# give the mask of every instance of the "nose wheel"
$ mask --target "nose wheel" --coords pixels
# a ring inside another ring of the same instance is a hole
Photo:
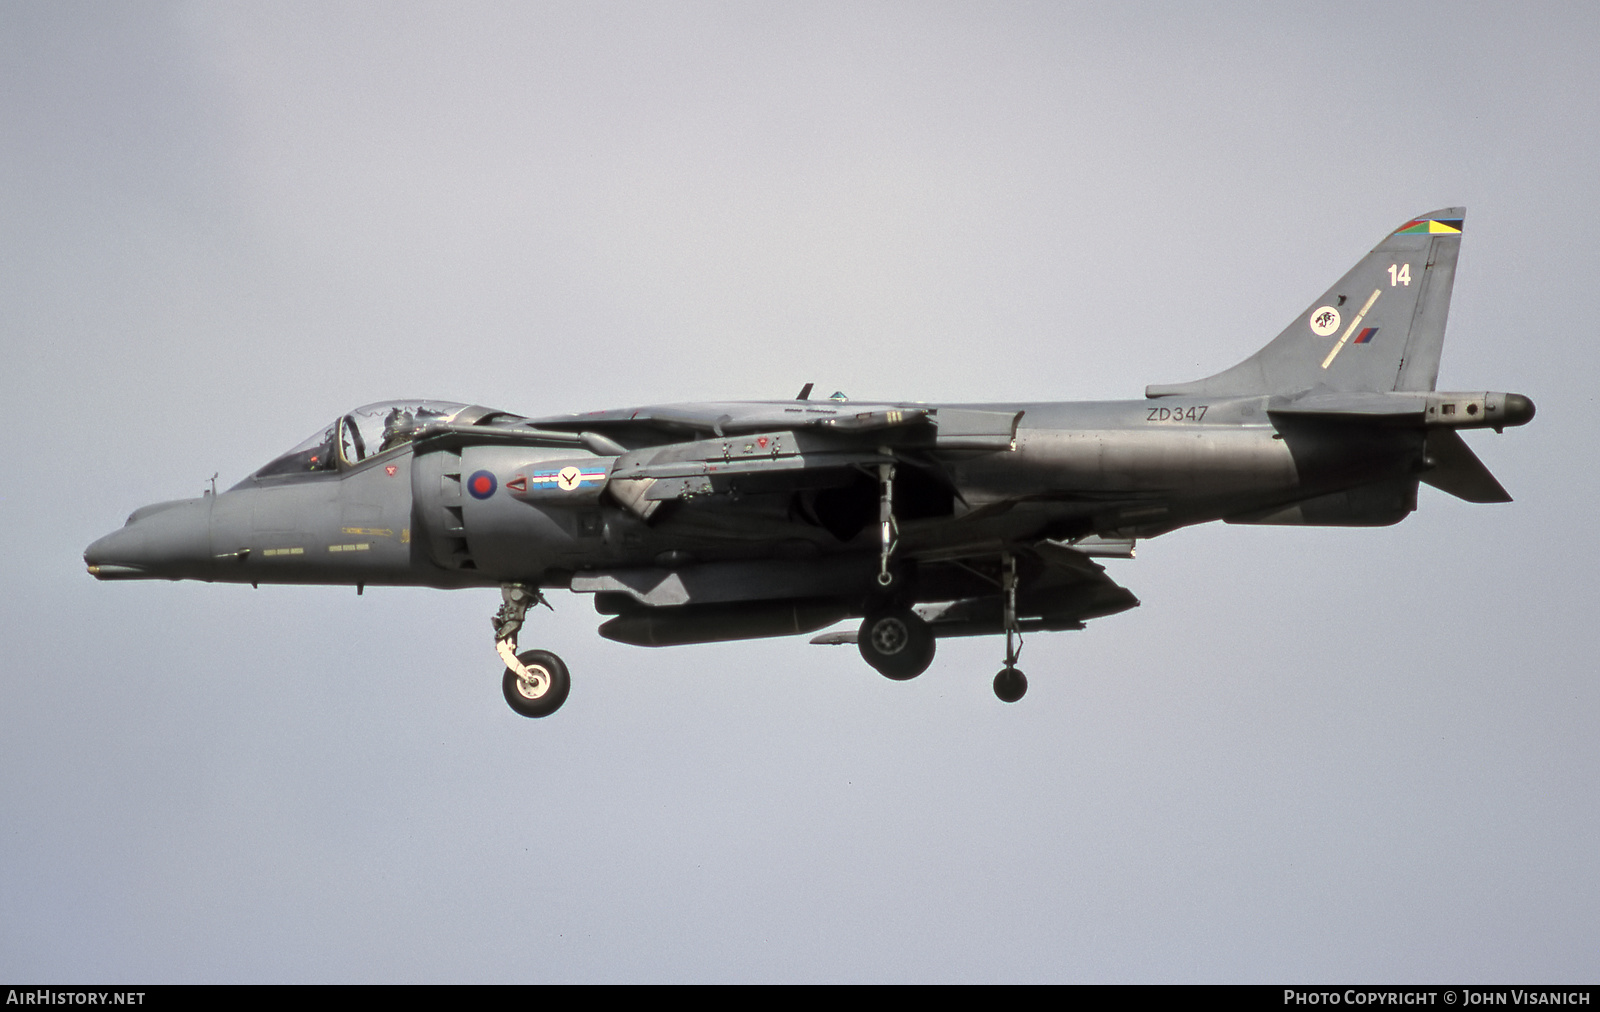
[[[570,677],[564,662],[554,653],[541,650],[529,650],[515,656],[522,672],[507,667],[503,677],[503,691],[506,701],[515,712],[525,717],[535,718],[546,716],[556,711],[565,701],[570,689]]]
[[[538,603],[550,606],[539,591],[522,584],[504,584],[502,588],[503,603],[493,620],[496,640],[496,650],[506,665],[502,682],[505,699],[516,714],[532,718],[543,717],[555,712],[565,702],[570,690],[570,677],[566,665],[555,653],[542,650],[517,651],[518,635],[529,606]]]

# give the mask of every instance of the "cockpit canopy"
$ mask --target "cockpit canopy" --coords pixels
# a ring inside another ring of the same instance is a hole
[[[459,403],[428,400],[402,400],[370,404],[354,409],[255,472],[252,479],[330,471],[354,466],[366,460],[407,444],[427,425],[449,423],[469,406]]]

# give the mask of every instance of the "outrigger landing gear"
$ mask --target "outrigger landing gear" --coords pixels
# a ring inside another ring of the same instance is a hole
[[[1016,609],[1016,571],[1015,558],[1009,553],[1002,553],[1002,586],[1004,606],[1004,622],[1006,638],[1006,656],[1005,665],[995,677],[993,684],[994,692],[1001,701],[1011,703],[1019,701],[1027,691],[1027,679],[1021,670],[1015,666],[1020,655],[1021,639]]]
[[[570,690],[570,676],[564,663],[555,653],[534,649],[517,654],[518,635],[528,608],[535,604],[549,605],[540,592],[523,584],[509,583],[502,585],[503,603],[493,620],[497,651],[506,664],[503,680],[503,693],[510,707],[520,715],[531,718],[546,716],[556,711],[565,701]]]

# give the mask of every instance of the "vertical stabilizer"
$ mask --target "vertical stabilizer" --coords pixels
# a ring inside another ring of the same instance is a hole
[[[1290,324],[1279,336],[1240,364],[1207,378],[1187,383],[1147,386],[1146,397],[1185,395],[1234,396],[1294,393],[1315,388],[1346,392],[1433,390],[1436,380],[1466,209],[1458,207],[1437,210],[1413,219],[1400,226]]]

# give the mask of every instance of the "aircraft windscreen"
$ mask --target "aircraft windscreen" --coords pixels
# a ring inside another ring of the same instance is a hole
[[[427,425],[451,421],[466,405],[457,403],[425,400],[378,402],[357,408],[281,455],[254,473],[254,478],[335,470],[342,464],[349,466],[408,443]]]
[[[308,438],[255,472],[254,477],[262,477],[332,470],[338,465],[333,453],[337,425],[330,425],[320,432]]]

